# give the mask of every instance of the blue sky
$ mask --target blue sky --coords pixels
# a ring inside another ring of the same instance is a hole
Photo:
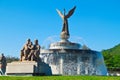
[[[101,50],[110,48],[120,43],[120,4],[119,6],[120,2],[119,0],[0,0],[0,53],[4,53],[6,55],[16,56],[19,57],[20,53],[20,51],[22,47],[28,38],[29,38],[33,41],[38,38],[40,46],[41,45],[43,45],[49,41],[50,43],[50,37],[55,36],[58,38],[61,31],[62,25],[62,21],[58,14],[57,15],[56,9],[58,9],[63,12],[64,7],[68,12],[75,4],[77,7],[72,17],[69,18],[69,28],[71,36],[71,40],[73,40],[81,43],[81,42],[87,45],[90,49],[101,51]],[[80,38],[82,39],[77,39]]]

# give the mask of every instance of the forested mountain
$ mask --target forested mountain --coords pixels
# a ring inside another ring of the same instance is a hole
[[[105,62],[108,69],[112,69],[112,68],[116,69],[120,69],[120,44],[116,45],[115,47],[105,50],[102,51],[102,53],[104,57]]]

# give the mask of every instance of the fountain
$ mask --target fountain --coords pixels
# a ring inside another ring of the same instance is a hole
[[[49,46],[49,49],[41,49],[41,55],[40,53],[41,59],[41,60],[47,64],[51,67],[52,75],[107,75],[107,71],[102,54],[100,52],[89,49],[86,45],[82,45],[77,43],[71,42],[68,40],[70,37],[68,26],[68,22],[67,18],[68,18],[73,14],[76,7],[72,8],[66,16],[65,12],[65,8],[64,10],[64,14],[62,14],[58,9],[57,11],[59,15],[60,15],[63,20],[63,27],[60,35],[61,39],[60,41],[53,43],[52,42]]]

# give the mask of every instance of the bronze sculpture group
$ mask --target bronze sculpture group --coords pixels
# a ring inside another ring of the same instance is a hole
[[[22,50],[21,51],[21,56],[20,54],[21,58],[20,56],[20,61],[38,61],[36,62],[40,61],[40,56],[39,58],[40,52],[40,48],[41,48],[39,44],[38,45],[38,40],[35,40],[34,42],[34,46],[30,39],[28,39],[25,45],[24,45]]]

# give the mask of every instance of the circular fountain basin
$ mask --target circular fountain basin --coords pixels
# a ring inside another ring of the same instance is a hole
[[[62,41],[64,42],[59,42],[50,44],[50,48],[48,49],[41,49],[41,54],[40,54],[42,61],[43,61],[51,67],[52,74],[55,75],[107,75],[107,71],[106,66],[105,66],[103,57],[101,53],[93,50],[88,49],[84,50],[86,49],[78,49],[80,48],[80,44],[68,42],[66,42]]]

